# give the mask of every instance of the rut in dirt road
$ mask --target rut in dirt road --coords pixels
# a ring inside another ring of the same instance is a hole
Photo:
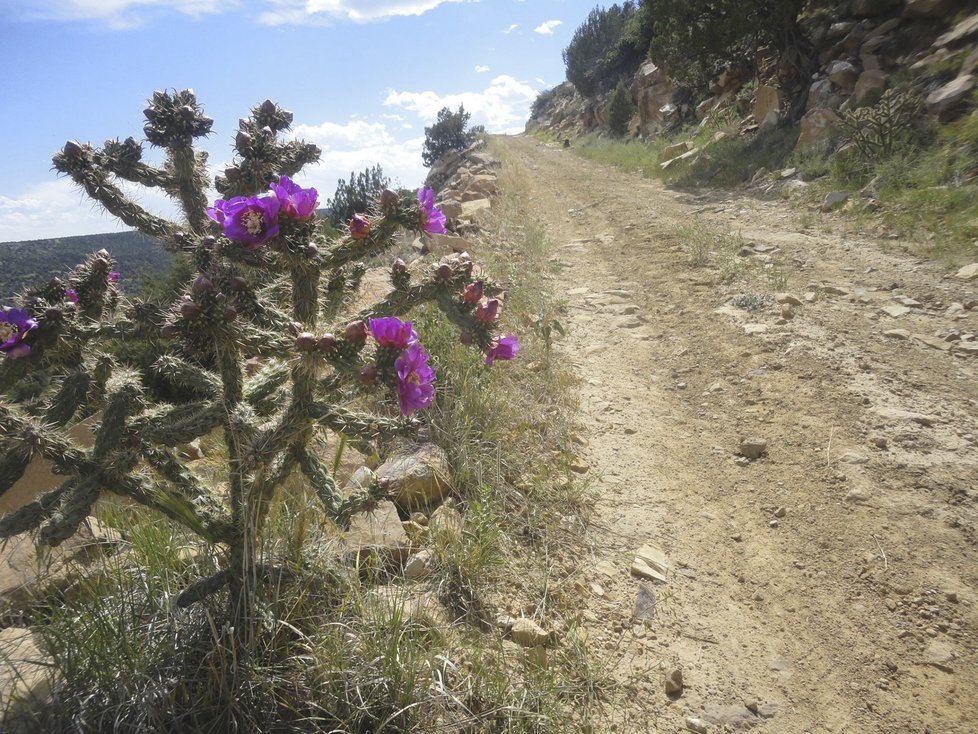
[[[677,192],[519,136],[499,141],[505,165],[526,175],[529,214],[543,220],[554,248],[558,294],[566,294],[568,335],[560,348],[580,376],[587,459],[600,496],[581,572],[590,591],[583,614],[591,646],[607,671],[607,702],[593,730],[676,732],[703,724],[711,732],[749,728],[758,732],[978,732],[978,559],[975,530],[978,465],[976,358],[967,341],[978,324],[978,312],[970,310],[974,287],[943,277],[940,267],[883,251],[874,241],[813,231],[799,232],[786,205],[729,194]],[[668,568],[664,584],[628,573],[638,549],[648,543],[664,551]],[[756,436],[766,441],[766,452],[755,461],[737,455],[740,439]],[[642,602],[656,602],[648,623],[632,616],[641,589]],[[667,697],[664,680],[681,668],[682,690]],[[963,341],[944,341],[950,329]]]

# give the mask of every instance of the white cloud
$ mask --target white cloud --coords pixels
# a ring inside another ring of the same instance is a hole
[[[290,135],[317,144],[323,152],[319,163],[305,167],[295,179],[303,186],[314,186],[319,193],[319,202],[324,203],[334,194],[338,180],[348,180],[351,173],[357,173],[379,164],[387,177],[397,184],[411,188],[420,186],[428,172],[420,160],[424,137],[399,138],[384,123],[353,120],[343,124],[326,121],[317,125],[301,124],[294,127]],[[411,124],[403,123],[398,128],[411,128]],[[405,119],[398,115],[388,115],[400,120]]]
[[[483,65],[476,65],[474,70],[478,73],[484,73],[489,71],[490,67]]]
[[[10,9],[16,17],[29,20],[84,21],[90,20],[102,22],[114,29],[124,29],[136,27],[142,24],[149,13],[162,10],[173,11],[196,18],[237,7],[239,0],[51,0],[41,3],[30,0],[13,0]]]
[[[476,2],[480,0],[269,0],[275,8],[261,14],[258,21],[267,25],[276,25],[306,23],[312,21],[327,23],[342,21],[361,23],[367,23],[387,20],[394,17],[419,16],[447,3]]]
[[[13,197],[0,195],[0,242],[41,239],[86,234],[95,234],[129,229],[88,199],[69,179],[63,178],[32,184],[22,193]]]
[[[511,24],[507,29],[502,32],[505,34],[509,34],[511,33],[518,28],[519,28],[519,24]]]
[[[562,21],[558,20],[547,20],[534,29],[534,32],[543,35],[552,35],[556,27],[562,24]]]
[[[445,107],[455,110],[461,104],[472,115],[471,124],[484,124],[491,133],[510,133],[521,132],[531,104],[539,94],[534,88],[507,75],[501,75],[492,79],[488,88],[480,92],[465,92],[457,94],[441,95],[433,91],[414,92],[390,90],[382,104],[386,106],[398,107],[415,113],[426,122],[435,121],[439,110]]]

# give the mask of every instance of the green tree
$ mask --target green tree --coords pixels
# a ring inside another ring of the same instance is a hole
[[[618,137],[624,136],[628,130],[628,125],[635,111],[635,105],[628,90],[623,81],[619,81],[609,97],[607,108],[607,125],[612,134]]]
[[[484,132],[484,128],[480,126],[471,130],[466,129],[471,115],[464,110],[464,106],[460,104],[457,112],[452,112],[450,108],[444,107],[438,112],[435,124],[425,128],[425,140],[422,153],[423,165],[430,167],[443,155],[450,150],[461,150],[470,145],[478,132]]]
[[[327,201],[325,206],[326,216],[335,228],[340,228],[357,213],[366,213],[371,205],[390,184],[389,180],[384,174],[382,167],[378,164],[357,174],[351,172],[349,181],[338,180],[336,192],[332,198]]]
[[[765,46],[779,53],[791,49],[798,76],[803,75],[807,67],[808,45],[798,27],[798,16],[808,0],[644,0],[643,5],[653,20],[653,32],[649,48],[650,57],[665,68],[676,81],[692,89],[704,90],[724,67],[735,65],[753,68],[758,50]]]
[[[607,9],[596,8],[592,10],[587,19],[575,32],[563,55],[567,78],[584,97],[591,97],[613,88],[618,81],[632,74],[646,57],[652,26],[652,17],[649,10],[644,5],[637,9],[635,3],[629,0],[620,5],[616,4]]]

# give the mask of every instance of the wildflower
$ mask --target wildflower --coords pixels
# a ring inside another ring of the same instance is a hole
[[[493,323],[498,318],[500,302],[495,298],[491,298],[477,305],[475,312],[476,318],[484,323],[489,324]]]
[[[32,347],[24,342],[26,335],[37,327],[37,323],[26,310],[9,307],[3,307],[0,317],[0,352],[3,352],[6,358],[17,358],[29,355]]]
[[[279,203],[281,213],[290,218],[300,221],[306,221],[315,215],[318,194],[315,188],[303,189],[292,181],[288,176],[282,175],[277,184],[271,184],[270,189],[275,195]]]
[[[495,341],[486,354],[486,364],[491,365],[496,360],[510,360],[515,358],[519,347],[516,335],[507,335]]]
[[[253,250],[279,234],[278,214],[281,205],[279,199],[275,196],[266,195],[261,197],[235,197],[229,200],[217,200],[207,211],[208,217],[222,226],[223,234],[230,239],[239,243],[247,250]]]
[[[398,317],[385,317],[369,320],[369,328],[371,334],[380,346],[398,350],[402,350],[418,341],[418,335],[412,327],[411,322],[402,322]]]
[[[70,287],[65,289],[64,293],[65,297],[69,302],[77,304],[78,302],[78,295],[76,290]]]
[[[420,229],[425,232],[436,234],[444,234],[446,231],[446,218],[443,212],[434,205],[434,190],[429,187],[422,187],[418,192],[417,196],[419,204],[419,208],[418,212]]]
[[[121,277],[121,273],[117,271],[111,271],[108,275],[108,282],[114,284],[118,283]]]
[[[430,405],[434,398],[434,388],[432,384],[435,378],[434,370],[428,365],[428,355],[419,342],[414,342],[405,349],[395,362],[395,368],[397,375],[397,392],[401,415],[409,415],[415,411]]]
[[[348,224],[350,235],[353,239],[358,240],[366,239],[370,232],[371,225],[368,219],[364,216],[360,214],[354,214]]]
[[[482,299],[484,292],[483,281],[476,281],[467,285],[464,290],[462,296],[463,301],[467,303],[477,303]]]

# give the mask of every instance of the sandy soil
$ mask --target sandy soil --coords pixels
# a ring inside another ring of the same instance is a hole
[[[978,731],[978,508],[978,358],[966,342],[978,326],[978,307],[970,311],[978,285],[950,278],[938,265],[905,257],[896,242],[832,233],[833,221],[819,213],[807,230],[785,203],[725,192],[677,192],[521,136],[504,140],[507,164],[524,168],[530,183],[529,209],[545,222],[559,269],[556,290],[566,298],[568,335],[559,345],[580,377],[586,447],[582,451],[599,494],[595,518],[580,548],[587,591],[583,621],[604,670],[608,703],[593,730],[678,732],[704,725],[704,731],[965,733]],[[639,547],[650,544],[664,551],[668,565],[665,583],[636,577],[628,571]],[[786,320],[773,299],[754,311],[730,305],[738,294],[769,296],[788,291],[802,302]],[[767,440],[766,453],[754,462],[738,456],[740,441],[748,436]],[[664,679],[680,667],[683,692],[666,696]],[[634,617],[637,597],[656,603],[648,622]],[[708,253],[699,236],[711,230],[720,234]],[[894,317],[880,309],[906,304],[906,312]],[[965,341],[943,341],[951,329],[964,335]]]

